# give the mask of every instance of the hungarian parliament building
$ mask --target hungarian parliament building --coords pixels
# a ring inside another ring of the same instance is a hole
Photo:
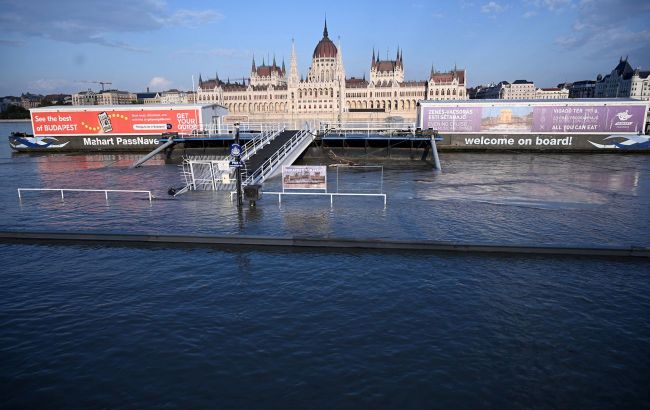
[[[373,51],[370,67],[370,78],[346,78],[340,42],[338,47],[329,39],[326,21],[322,37],[314,49],[311,66],[305,79],[299,74],[294,43],[292,44],[291,59],[288,74],[283,61],[280,66],[274,60],[257,65],[253,57],[250,79],[239,82],[222,81],[218,78],[203,80],[200,75],[195,101],[200,104],[215,103],[225,106],[229,111],[227,122],[287,122],[298,123],[304,121],[414,121],[416,117],[416,104],[418,100],[427,99],[436,100],[467,99],[465,69],[454,69],[448,72],[438,72],[432,69],[428,81],[405,81],[402,51],[398,49],[394,60],[380,60]]]

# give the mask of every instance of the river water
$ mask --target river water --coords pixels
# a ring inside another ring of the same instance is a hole
[[[650,264],[644,260],[571,257],[458,255],[410,252],[254,250],[0,244],[3,270],[0,286],[0,354],[3,407],[180,408],[394,408],[455,407],[615,408],[648,406],[650,378]],[[0,225],[2,230],[214,234],[404,239],[501,244],[579,246],[649,246],[650,166],[647,155],[441,153],[442,173],[414,163],[389,163],[381,169],[339,170],[338,189],[342,192],[386,192],[387,206],[377,197],[335,198],[331,208],[329,197],[284,197],[280,207],[276,197],[267,193],[257,206],[238,213],[226,193],[192,192],[171,200],[165,191],[181,184],[179,168],[156,159],[137,169],[128,168],[137,155],[12,155],[6,142],[0,144],[0,173],[2,180]],[[151,203],[142,195],[90,193],[66,194],[28,192],[19,202],[16,188],[146,189],[159,198]],[[30,125],[0,123],[0,136]],[[329,188],[336,190],[336,169],[328,168]],[[264,184],[267,191],[281,190],[278,180]]]

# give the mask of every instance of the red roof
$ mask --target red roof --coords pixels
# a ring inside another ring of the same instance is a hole
[[[386,61],[378,61],[375,65],[377,71],[384,72],[389,72],[393,71],[399,66],[399,62],[397,61],[392,60],[388,60]]]
[[[458,80],[459,84],[465,84],[465,70],[453,70],[445,73],[432,73],[430,79],[434,81],[438,84],[451,84],[456,77]]]
[[[362,88],[367,87],[368,83],[365,79],[360,79],[352,77],[353,78],[346,79],[345,82],[345,87],[348,88]]]
[[[258,76],[267,77],[271,76],[271,74],[274,70],[279,76],[283,75],[281,68],[280,68],[276,66],[270,66],[262,65],[264,66],[259,66],[256,68],[256,72]]]

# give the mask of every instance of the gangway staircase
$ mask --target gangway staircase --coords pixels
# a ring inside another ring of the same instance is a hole
[[[308,128],[300,130],[286,130],[282,127],[271,132],[265,133],[243,145],[240,159],[242,163],[242,185],[260,184],[266,180],[277,175],[281,172],[284,165],[290,165],[295,162],[315,138],[315,134]],[[233,190],[236,183],[235,167],[228,167],[229,157],[193,157],[185,158],[182,165],[181,175],[185,185],[178,190],[174,190],[172,195],[177,196],[189,190]]]
[[[282,172],[282,167],[293,164],[313,141],[316,134],[307,127],[297,131],[293,130],[284,131],[270,143],[247,160],[242,175],[242,185],[245,186],[255,184],[261,184],[267,179],[274,177]]]

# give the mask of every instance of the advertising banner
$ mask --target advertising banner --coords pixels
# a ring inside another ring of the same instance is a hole
[[[431,128],[440,132],[512,134],[527,133],[583,133],[587,134],[600,133],[635,133],[642,132],[644,127],[645,107],[641,105],[624,104],[607,106],[599,105],[569,106],[552,105],[544,106],[525,106],[513,104],[489,107],[481,106],[451,107],[440,106],[436,107],[422,107],[423,129]]]
[[[327,185],[326,176],[327,170],[326,166],[284,166],[282,172],[282,176],[283,190],[290,189],[320,189],[327,190]]]
[[[166,109],[144,110],[103,110],[99,109],[83,111],[38,111],[32,112],[32,125],[35,136],[113,135],[111,134],[125,135],[159,134],[166,132],[189,133],[199,128],[200,118],[198,108],[172,110]]]

